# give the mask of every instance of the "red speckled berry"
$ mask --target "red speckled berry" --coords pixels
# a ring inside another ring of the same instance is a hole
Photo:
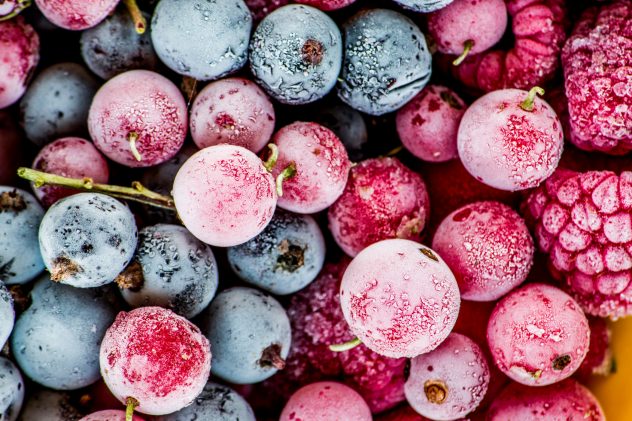
[[[297,0],[297,3],[302,3],[319,9],[325,11],[330,11],[339,9],[353,4],[357,0]]]
[[[195,325],[169,310],[158,307],[143,307],[132,311],[119,313],[114,323],[106,332],[101,345],[100,356],[101,373],[106,383],[114,395],[122,402],[127,403],[128,398],[133,398],[138,402],[137,411],[152,415],[160,415],[174,412],[189,404],[201,393],[210,373],[211,355],[209,342]]]
[[[125,411],[121,410],[104,410],[97,412],[93,413],[82,418],[78,421],[126,421]],[[144,419],[138,416],[134,415],[131,421],[144,421]]]
[[[460,158],[467,170],[482,182],[496,188],[511,191],[527,189],[538,185],[553,173],[557,166],[561,156],[563,147],[563,134],[561,124],[553,109],[544,101],[534,96],[530,104],[531,108],[524,102],[533,93],[515,89],[506,89],[492,92],[481,97],[468,108],[461,121],[458,133],[458,149]]]
[[[626,0],[621,0],[598,7],[589,8],[576,23],[573,33],[566,43],[562,52],[562,61],[565,77],[565,86],[568,105],[570,128],[570,140],[579,147],[586,150],[595,150],[615,154],[623,154],[632,151],[632,25],[632,4]]]
[[[16,102],[25,93],[27,81],[39,62],[39,38],[35,30],[21,17],[17,17],[8,21],[0,22],[0,109],[6,108]]]
[[[83,30],[95,26],[104,19],[112,12],[120,0],[34,0],[37,6],[47,19],[56,25],[69,30]]]
[[[107,162],[91,142],[80,138],[72,137],[67,137],[55,141],[44,146],[37,155],[32,166],[36,170],[73,178],[90,178],[96,183],[107,184],[109,176],[109,170]],[[61,187],[47,185],[33,188],[36,196],[45,207],[49,207],[61,198],[77,193],[78,191]]]
[[[226,143],[244,147],[256,153],[260,151],[269,141],[273,133],[275,122],[275,115],[273,105],[263,91],[254,83],[248,80],[240,78],[227,78],[209,84],[198,94],[191,108],[190,124],[191,136],[198,147],[203,148],[222,143]]]
[[[398,134],[405,148],[415,156],[425,161],[434,162],[444,162],[458,157],[457,146],[457,134],[460,121],[465,111],[466,106],[462,99],[450,89],[442,86],[429,85],[407,104],[397,112],[396,125]]]
[[[590,345],[586,357],[579,368],[576,373],[579,378],[583,380],[588,380],[594,375],[601,376],[605,376],[615,373],[615,367],[611,347],[611,332],[605,319],[596,317],[588,317],[590,332]]]
[[[420,176],[406,167],[397,158],[376,158],[363,161],[351,169],[349,179],[342,195],[330,208],[328,212],[329,226],[334,239],[344,252],[353,257],[369,245],[381,240],[392,238],[401,238],[415,240],[420,240],[429,214],[429,202],[426,186]]]
[[[443,258],[455,275],[463,299],[477,301],[492,301],[499,298],[523,282],[526,278],[533,263],[534,247],[533,240],[524,221],[514,210],[503,204],[489,201],[472,203],[456,210],[445,218],[436,230],[431,247]]]
[[[245,2],[252,15],[255,22],[259,22],[260,21],[269,14],[275,10],[287,4],[288,4],[288,0],[245,0]]]
[[[183,145],[187,130],[187,107],[181,93],[173,83],[160,74],[144,70],[133,70],[121,74],[111,79],[102,86],[94,97],[88,116],[88,127],[92,138],[97,148],[109,158],[127,167],[147,167],[162,163],[173,157]]]
[[[285,406],[278,421],[329,421],[341,418],[356,421],[372,421],[371,413],[366,403],[359,394],[349,387],[337,382],[318,382],[305,386],[294,393]]]
[[[597,400],[588,389],[573,380],[569,379],[556,384],[544,387],[530,387],[514,383],[508,386],[497,398],[489,409],[487,416],[487,421],[532,421],[536,419],[545,420],[572,420],[595,421],[605,421],[606,417]]]
[[[575,300],[562,291],[552,286],[536,283],[514,290],[499,302],[490,317],[487,333],[488,344],[496,365],[509,377],[517,382],[532,386],[543,386],[563,380],[573,374],[581,364],[588,351],[590,334],[588,322],[583,312]]]
[[[277,145],[279,153],[278,159],[272,171],[275,178],[290,165],[294,164],[296,171],[294,175],[284,181],[282,185],[283,194],[278,201],[279,207],[293,212],[308,214],[318,212],[330,206],[342,193],[346,185],[351,164],[344,146],[338,137],[330,130],[316,123],[296,122],[282,128],[273,136],[273,142]]]

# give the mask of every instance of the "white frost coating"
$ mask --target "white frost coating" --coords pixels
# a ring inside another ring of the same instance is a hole
[[[23,379],[17,367],[9,360],[0,356],[0,420],[5,421],[16,421],[23,402],[25,390]]]
[[[2,348],[9,337],[12,331],[14,325],[15,315],[12,297],[1,280],[0,283],[0,348]]]

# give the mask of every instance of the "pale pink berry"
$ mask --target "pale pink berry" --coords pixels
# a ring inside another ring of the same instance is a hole
[[[45,17],[54,24],[65,29],[72,30],[84,30],[95,26],[108,16],[114,9],[120,0],[35,0],[36,5]]]
[[[126,416],[125,411],[121,410],[104,410],[95,412],[80,419],[79,421],[126,421]],[[144,419],[136,415],[133,415],[132,421],[144,421]]]
[[[40,44],[38,35],[31,25],[27,24],[22,17],[19,16],[8,21],[0,22],[0,109],[6,108],[14,103],[24,94],[28,80],[34,71],[39,61],[39,50]]]
[[[330,421],[338,419],[343,419],[357,421],[372,421],[372,415],[366,403],[359,394],[349,387],[337,382],[318,382],[303,387],[292,395],[282,411],[279,421]]]

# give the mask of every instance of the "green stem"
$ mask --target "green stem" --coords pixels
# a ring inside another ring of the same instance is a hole
[[[527,96],[525,100],[519,105],[523,110],[528,112],[533,111],[534,107],[534,102],[537,94],[541,96],[546,92],[541,87],[535,86],[529,91]]]
[[[17,172],[20,177],[33,182],[35,187],[38,188],[44,185],[51,185],[65,187],[82,191],[94,192],[106,194],[120,199],[129,200],[169,210],[176,211],[173,198],[159,194],[147,189],[140,183],[136,181],[132,182],[132,187],[127,187],[94,183],[91,178],[70,178],[31,169],[30,168],[20,167]]]
[[[139,401],[132,397],[127,397],[126,402],[125,421],[133,421],[133,415],[135,408],[139,406]]]
[[[341,352],[353,349],[354,348],[362,343],[360,339],[356,337],[351,340],[344,343],[338,344],[334,344],[329,346],[329,349],[334,352]]]
[[[140,35],[144,34],[146,30],[147,24],[145,19],[140,9],[137,4],[136,0],[123,0],[123,2],[127,8],[133,21],[135,25],[136,32]]]
[[[270,142],[267,146],[270,150],[270,154],[266,161],[264,162],[264,166],[268,172],[272,172],[273,169],[278,159],[279,153],[278,148],[275,144],[271,143]]]
[[[296,167],[294,162],[292,162],[276,177],[276,188],[278,196],[281,197],[283,196],[283,190],[282,185],[284,181],[292,177],[296,174]]]
[[[31,5],[32,4],[32,0],[19,0],[18,2],[12,11],[8,14],[4,16],[0,17],[0,22],[8,20],[16,16]]]
[[[399,145],[391,150],[384,155],[387,157],[391,157],[396,155],[403,150],[403,145]]]
[[[133,131],[132,131],[128,133],[127,138],[132,154],[137,161],[142,161],[142,157],[136,147],[136,141],[137,141],[139,137],[137,132]]]
[[[473,47],[475,43],[473,40],[469,39],[464,42],[464,47],[463,52],[451,63],[455,66],[459,66],[467,57]]]

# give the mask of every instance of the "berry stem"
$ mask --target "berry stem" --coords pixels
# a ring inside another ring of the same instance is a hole
[[[264,166],[268,172],[272,172],[273,169],[278,159],[279,153],[278,148],[275,144],[271,143],[270,143],[266,146],[270,149],[270,154],[266,161],[264,162]]]
[[[132,397],[127,397],[126,401],[126,405],[125,420],[128,421],[133,421],[133,415],[135,408],[139,406],[139,401]]]
[[[537,94],[541,96],[544,95],[545,91],[541,88],[537,86],[535,86],[529,91],[527,96],[525,100],[520,104],[520,107],[525,111],[531,112],[534,108],[534,102]]]
[[[284,181],[292,177],[296,174],[296,167],[294,162],[292,162],[276,177],[276,188],[278,196],[281,197],[283,196],[283,188],[282,186]]]
[[[360,339],[356,337],[351,340],[340,344],[337,344],[329,345],[329,349],[334,352],[342,352],[353,349],[354,348],[362,343]]]
[[[138,133],[134,131],[132,131],[127,134],[127,139],[129,143],[130,149],[134,157],[138,162],[142,161],[142,157],[136,147],[136,142],[138,139]]]
[[[403,145],[399,145],[391,150],[384,155],[387,157],[391,157],[396,155],[403,150]]]
[[[20,167],[17,172],[20,177],[33,182],[35,187],[38,188],[44,185],[52,185],[65,187],[83,191],[102,193],[121,199],[134,201],[164,209],[176,211],[175,205],[173,199],[169,196],[162,195],[147,189],[140,183],[136,181],[132,182],[132,187],[128,187],[111,185],[94,183],[91,178],[73,178],[65,177],[54,174],[43,172],[24,167]]]
[[[136,1],[137,0],[123,0],[124,3],[128,10],[133,21],[135,25],[136,32],[141,35],[145,33],[147,25],[146,21]]]
[[[8,14],[1,17],[0,18],[0,22],[8,20],[16,16],[31,5],[32,4],[32,0],[18,0],[17,4],[16,5],[12,11]]]
[[[474,40],[469,39],[464,42],[464,46],[463,51],[452,63],[454,66],[458,66],[466,59],[469,54],[475,43]]]

